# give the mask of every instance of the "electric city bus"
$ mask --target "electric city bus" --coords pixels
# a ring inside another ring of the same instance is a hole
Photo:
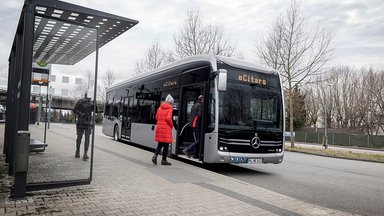
[[[282,162],[284,155],[284,127],[285,123],[283,94],[280,75],[276,70],[255,64],[227,57],[212,55],[199,55],[189,57],[114,85],[107,89],[104,110],[102,131],[105,135],[110,136],[117,140],[126,140],[132,143],[154,149],[158,145],[155,141],[156,112],[161,103],[169,93],[174,99],[173,120],[174,124],[173,135],[173,142],[170,146],[170,155],[181,157],[186,157],[181,151],[194,141],[194,136],[189,124],[192,106],[200,95],[204,95],[201,130],[201,141],[197,159],[189,159],[205,163],[272,163],[277,164]]]

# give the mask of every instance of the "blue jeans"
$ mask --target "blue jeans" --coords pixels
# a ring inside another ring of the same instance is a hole
[[[193,131],[194,136],[195,140],[196,141],[191,144],[186,148],[188,152],[191,152],[191,150],[194,150],[194,154],[197,155],[198,155],[198,153],[200,145],[200,135],[201,131],[197,129],[192,129]]]

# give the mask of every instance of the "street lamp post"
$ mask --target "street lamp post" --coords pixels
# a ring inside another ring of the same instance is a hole
[[[324,143],[324,148],[327,149],[329,148],[328,144],[328,140],[327,125],[327,98],[325,98],[325,110],[324,125],[324,140],[325,138]],[[330,93],[330,98],[331,96],[331,90],[332,84],[328,84],[329,89]]]
[[[48,126],[47,124],[48,129],[50,129],[50,125],[51,113],[51,109],[52,93],[52,86],[50,86],[48,92],[48,104],[49,102],[48,107],[48,117],[47,122],[48,120]]]
[[[38,105],[37,120],[37,125],[39,125],[41,118],[42,103],[41,94],[41,85],[39,82],[39,90],[38,101]]]

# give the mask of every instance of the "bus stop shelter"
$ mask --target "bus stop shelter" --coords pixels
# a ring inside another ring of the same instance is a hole
[[[14,177],[14,183],[11,195],[15,198],[24,198],[27,191],[78,185],[89,184],[92,180],[94,137],[94,129],[92,133],[90,166],[89,175],[84,178],[65,180],[57,180],[28,183],[27,178],[30,154],[29,149],[31,144],[29,119],[30,111],[32,63],[74,65],[91,54],[95,53],[94,78],[94,100],[96,96],[99,48],[103,46],[136,25],[138,21],[69,3],[55,0],[25,0],[18,24],[9,59],[9,66],[7,96],[7,105],[4,144],[4,152],[6,156],[6,161],[9,165],[9,174]]]

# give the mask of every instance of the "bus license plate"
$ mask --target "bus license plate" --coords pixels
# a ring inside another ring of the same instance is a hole
[[[249,158],[248,161],[249,164],[257,164],[262,163],[262,159],[260,158]]]
[[[245,157],[231,157],[230,159],[230,163],[247,163],[247,158]]]

